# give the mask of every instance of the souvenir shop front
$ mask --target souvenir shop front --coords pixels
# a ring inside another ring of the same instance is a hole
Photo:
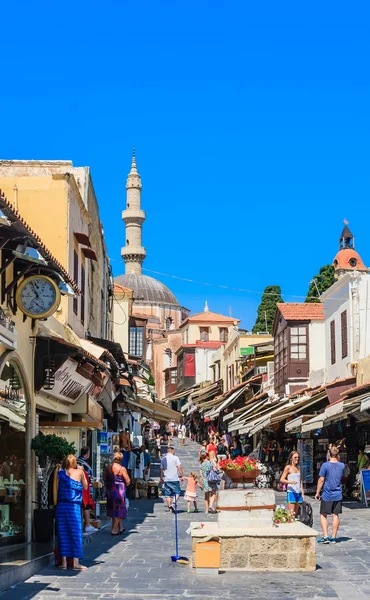
[[[2,356],[0,360],[0,546],[23,543],[30,540],[31,488],[31,482],[29,425],[30,413],[29,391],[22,362],[15,351]]]
[[[344,463],[345,467],[343,482],[343,494],[345,498],[350,499],[358,496],[357,492],[358,488],[357,477],[359,473],[358,464],[358,457],[360,449],[370,450],[370,415],[363,414],[360,412],[330,423],[323,422],[322,427],[318,428],[311,432],[310,440],[307,440],[307,443],[311,442],[313,446],[313,480],[316,484],[321,466],[327,460],[329,444],[335,444],[340,451],[339,460]]]
[[[260,487],[271,487],[279,491],[283,488],[279,481],[287,461],[290,452],[297,449],[297,439],[295,435],[286,435],[285,430],[285,421],[263,429],[258,433],[257,442],[251,455],[259,459],[263,463],[267,469],[265,474],[260,479]]]

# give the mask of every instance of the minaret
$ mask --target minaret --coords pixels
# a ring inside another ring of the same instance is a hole
[[[142,244],[142,225],[146,217],[145,213],[141,208],[141,191],[142,187],[140,175],[137,170],[135,148],[133,152],[131,169],[126,182],[126,209],[122,213],[122,218],[125,224],[126,236],[126,245],[121,250],[121,255],[125,262],[125,274],[141,274],[143,261],[146,255],[146,251]]]

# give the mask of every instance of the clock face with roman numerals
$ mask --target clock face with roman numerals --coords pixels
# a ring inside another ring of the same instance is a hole
[[[53,314],[60,304],[60,292],[58,286],[51,278],[41,275],[34,275],[27,278],[18,286],[16,294],[16,301],[18,306],[23,313],[32,318],[37,319],[46,318]]]

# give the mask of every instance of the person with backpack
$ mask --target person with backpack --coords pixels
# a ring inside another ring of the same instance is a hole
[[[200,484],[202,489],[205,494],[205,509],[206,514],[211,513],[217,513],[213,506],[216,498],[217,489],[218,481],[211,481],[211,471],[214,471],[215,467],[215,463],[209,459],[208,453],[203,453],[200,458]]]
[[[320,508],[320,520],[323,536],[318,542],[324,544],[337,543],[337,535],[340,523],[340,518],[339,516],[342,512],[342,481],[345,465],[338,460],[339,451],[336,446],[332,446],[329,451],[330,455],[330,460],[322,464],[320,471],[315,498],[321,501]],[[332,515],[332,538],[328,534],[328,515]]]

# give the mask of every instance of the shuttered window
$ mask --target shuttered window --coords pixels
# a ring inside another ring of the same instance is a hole
[[[79,276],[79,259],[78,254],[75,249],[74,251],[73,264],[73,276],[74,280],[78,286]],[[77,315],[78,311],[78,299],[76,295],[73,299],[73,310],[76,315]]]
[[[331,364],[335,364],[336,360],[336,356],[335,337],[335,322],[334,320],[330,322],[330,331],[331,351]]]
[[[341,314],[341,332],[342,354],[342,358],[344,358],[348,356],[348,340],[347,319],[347,311],[343,311]]]

